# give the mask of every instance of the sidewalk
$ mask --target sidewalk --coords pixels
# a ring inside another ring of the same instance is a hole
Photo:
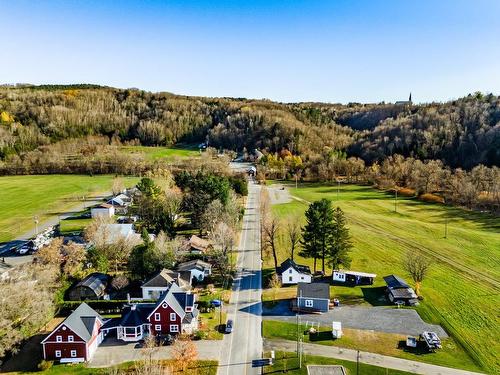
[[[372,353],[359,351],[359,359],[361,363],[419,374],[452,375],[476,375],[480,373],[440,366],[414,361],[408,360]],[[355,350],[317,344],[303,343],[304,354],[327,357],[356,362],[358,352]],[[295,352],[298,344],[294,341],[284,340],[265,339],[264,346],[265,351],[276,350],[291,352]]]

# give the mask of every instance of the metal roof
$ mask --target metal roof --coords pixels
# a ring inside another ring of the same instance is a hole
[[[90,289],[98,296],[103,295],[106,289],[109,277],[108,275],[101,273],[92,273],[79,282],[73,289],[80,287],[86,287]]]
[[[387,275],[389,276],[384,276],[383,278],[387,285],[390,289],[401,289],[410,288],[410,286],[401,278],[395,275]]]
[[[329,284],[325,283],[298,283],[297,292],[297,297],[308,298],[315,298],[330,299]]]
[[[303,265],[299,265],[289,258],[283,262],[278,269],[278,274],[281,274],[287,270],[287,269],[292,268],[296,270],[297,272],[305,274],[311,274],[311,272],[309,266]]]

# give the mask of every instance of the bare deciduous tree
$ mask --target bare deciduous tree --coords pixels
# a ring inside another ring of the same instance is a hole
[[[421,254],[417,252],[408,252],[405,257],[403,261],[403,266],[404,268],[412,278],[415,283],[415,291],[417,295],[420,295],[420,286],[428,272],[431,263],[429,259],[425,257]]]
[[[125,186],[122,178],[120,177],[116,177],[113,179],[112,186],[112,191],[113,195],[117,195],[121,193],[125,188]]]
[[[185,372],[193,362],[197,360],[198,356],[196,345],[191,340],[188,336],[181,336],[172,346],[172,353],[173,365],[174,371],[180,371]]]
[[[122,275],[116,275],[112,280],[111,284],[114,289],[118,291],[119,291],[128,286],[129,282],[128,278],[126,276]]]
[[[300,218],[298,217],[293,217],[292,219],[288,221],[287,226],[287,230],[288,238],[290,242],[290,251],[291,259],[294,260],[294,254],[297,247],[300,243],[301,237],[301,233]]]
[[[278,268],[277,251],[277,238],[280,225],[278,217],[271,216],[266,220],[262,224],[263,238],[262,242],[264,250],[271,250],[273,256],[276,273]]]

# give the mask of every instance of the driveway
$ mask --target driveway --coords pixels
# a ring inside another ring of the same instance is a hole
[[[422,320],[418,313],[414,309],[385,307],[372,307],[342,306],[333,309],[327,313],[319,314],[301,314],[301,320],[319,323],[323,325],[330,325],[332,321],[338,321],[342,322],[343,327],[356,329],[369,330],[390,333],[409,335],[418,335],[424,331],[432,331],[437,333],[441,338],[449,337],[441,326],[427,323]],[[296,317],[289,309],[289,301],[284,301],[279,303],[273,308],[264,310],[264,319],[296,322]]]
[[[111,367],[129,361],[135,361],[144,359],[144,349],[136,348],[137,343],[126,343],[111,337],[106,339],[97,349],[92,359],[89,363],[89,367]],[[198,352],[198,358],[204,360],[219,360],[221,344],[221,340],[200,340],[195,342]],[[153,358],[160,360],[172,358],[170,346],[163,346],[158,348],[158,351],[154,353]]]

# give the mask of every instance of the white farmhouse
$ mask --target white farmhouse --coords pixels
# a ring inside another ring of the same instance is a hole
[[[182,272],[189,272],[191,281],[194,277],[199,283],[203,281],[205,277],[211,275],[211,271],[212,265],[199,259],[195,259],[197,260],[193,260],[186,262],[180,263],[177,267],[177,271]]]
[[[281,265],[278,269],[278,274],[281,278],[282,285],[287,285],[301,283],[311,283],[312,279],[310,268],[308,266],[296,264],[293,260],[287,258]]]

